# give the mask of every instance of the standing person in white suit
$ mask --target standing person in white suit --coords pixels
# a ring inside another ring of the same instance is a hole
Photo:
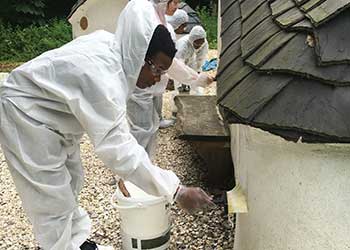
[[[154,157],[157,145],[156,139],[159,127],[163,128],[173,124],[175,121],[163,120],[162,117],[162,96],[166,89],[169,77],[182,82],[187,82],[195,86],[201,86],[205,87],[212,82],[212,78],[205,73],[199,74],[195,71],[187,66],[181,60],[174,60],[167,73],[161,76],[159,83],[149,88],[143,89],[136,87],[129,100],[127,109],[129,122],[131,128],[131,132],[139,143],[141,145],[145,148],[152,160],[153,156]],[[159,0],[155,0],[150,2],[152,2],[156,11],[159,22],[161,24],[165,14],[170,15],[174,13],[174,9],[177,5],[176,0],[165,1]],[[171,25],[167,24],[168,29],[175,41],[176,40],[174,31]]]
[[[171,203],[175,199],[181,207],[189,211],[198,209],[211,203],[210,198],[201,189],[182,186],[174,173],[160,168],[152,164],[147,154],[130,133],[126,115],[126,102],[136,85],[141,88],[146,88],[156,83],[161,75],[171,66],[175,49],[169,34],[156,18],[151,3],[145,0],[130,1],[120,16],[115,36],[105,31],[99,31],[78,38],[60,48],[49,51],[13,70],[0,89],[0,141],[6,160],[24,209],[32,225],[35,236],[42,250],[110,250],[114,247],[100,246],[88,240],[91,228],[91,222],[85,210],[79,206],[78,196],[84,182],[84,171],[81,163],[79,146],[82,135],[87,133],[100,159],[119,176],[133,183],[148,193],[158,196],[165,196]]]
[[[202,26],[196,26],[192,28],[189,34],[183,37],[178,40],[176,46],[178,50],[176,57],[194,70],[199,73],[201,72],[201,68],[204,62],[207,58],[207,55],[209,50],[209,46],[206,37],[206,32]],[[198,95],[203,94],[203,88],[199,87],[191,88],[191,94]],[[185,84],[187,82],[182,82]]]

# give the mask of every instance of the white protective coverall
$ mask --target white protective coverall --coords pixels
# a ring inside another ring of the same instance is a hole
[[[182,24],[187,24],[189,20],[189,18],[187,12],[181,9],[177,9],[174,14],[173,16],[166,16],[166,19],[168,23],[172,26],[174,30],[178,29]],[[177,40],[184,36],[184,34],[176,34],[176,40]]]
[[[177,82],[186,82],[195,88],[198,86],[206,86],[206,80],[205,76],[199,77],[198,73],[184,64],[184,63],[174,57],[173,62],[166,75],[162,75],[160,82],[149,88],[143,89],[136,87],[135,91],[132,94],[127,104],[127,110],[129,122],[131,128],[131,132],[141,146],[142,144],[152,160],[155,155],[157,143],[157,132],[159,128],[159,124],[162,114],[162,98],[168,84],[169,77],[173,79]],[[169,23],[167,27],[174,41],[175,38],[175,33],[171,25]]]
[[[128,119],[129,121],[131,132],[138,142],[141,145],[145,148],[151,159],[155,156],[155,153],[157,144],[156,139],[160,121],[162,114],[162,96],[166,89],[169,77],[177,81],[186,82],[195,87],[200,86],[205,87],[206,79],[204,75],[200,75],[180,61],[174,58],[173,62],[167,74],[162,76],[160,82],[149,88],[144,89],[136,88],[128,101],[127,106]]]
[[[130,132],[126,116],[126,102],[135,87],[152,34],[159,22],[154,16],[152,4],[145,0],[129,1],[121,14],[115,36],[105,31],[99,31],[78,38],[60,48],[47,52],[15,69],[0,88],[0,139],[7,162],[25,211],[33,226],[34,233],[42,249],[47,250],[77,250],[90,234],[91,223],[87,213],[78,205],[78,195],[83,185],[84,173],[80,158],[79,141],[85,131],[91,140],[100,159],[118,175],[124,179],[130,181],[150,194],[166,197],[171,202],[179,184],[179,180],[173,172],[161,169],[153,165],[144,149],[137,142]]]
[[[176,54],[176,58],[180,59],[187,65],[193,69],[197,72],[201,72],[201,67],[206,59],[209,50],[209,46],[206,37],[206,33],[202,26],[194,26],[189,34],[184,36],[177,41],[177,48],[178,50]],[[197,49],[194,49],[193,42],[199,39],[205,39],[205,41],[201,47]],[[191,88],[191,94],[200,94],[203,90],[200,88]],[[187,84],[186,81],[182,83]]]
[[[187,12],[181,9],[177,9],[174,14],[173,16],[168,16],[167,14],[166,18],[167,22],[172,26],[174,30],[178,29],[181,25],[186,24],[188,23],[189,19]]]

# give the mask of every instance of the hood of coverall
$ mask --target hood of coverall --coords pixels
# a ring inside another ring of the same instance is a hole
[[[202,26],[196,25],[198,26],[193,27],[191,31],[190,32],[189,37],[188,39],[192,46],[193,46],[193,42],[199,39],[205,39],[206,41],[206,36],[207,36],[206,32]],[[200,48],[194,50],[196,50],[197,51],[204,47],[205,41]]]
[[[112,45],[112,50],[114,50],[118,58],[121,63],[127,80],[128,96],[134,91],[139,74],[144,63],[145,56],[154,31],[158,24],[160,23],[152,3],[147,0],[132,0],[127,5],[121,14],[119,18],[114,41]]]
[[[171,24],[174,29],[175,30],[179,28],[182,24],[188,23],[189,19],[187,12],[181,9],[177,9],[173,16],[166,16],[166,18],[167,22]]]
[[[158,15],[160,22],[164,25],[166,25],[166,20],[165,16],[167,9],[168,4],[168,0],[150,0],[150,1],[153,5]]]

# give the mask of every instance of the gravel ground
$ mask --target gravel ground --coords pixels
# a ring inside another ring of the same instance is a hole
[[[109,200],[116,187],[116,182],[112,173],[108,168],[104,167],[102,162],[97,158],[87,137],[83,137],[81,144],[83,164],[86,171],[85,185],[80,196],[80,203],[89,213],[93,223],[91,238],[96,241],[103,244],[114,245],[117,249],[121,249],[120,222],[119,214],[111,205]],[[181,209],[174,205],[171,210],[173,223],[170,249],[202,249],[206,250],[233,249],[233,240],[234,230],[231,222],[225,215],[222,207],[206,212],[200,212],[194,215],[184,213]],[[31,227],[22,209],[21,204],[5,162],[2,152],[0,150],[0,160],[1,164],[0,175],[0,249],[13,250],[37,250],[37,243],[33,236]],[[158,140],[159,147],[155,161],[159,167],[173,170],[179,177],[184,185],[200,186],[210,192],[205,185],[206,169],[204,164],[188,142],[176,139],[176,132],[174,128],[159,131]],[[171,115],[169,102],[171,93],[169,92],[164,95],[164,113],[167,118]],[[215,94],[215,83],[205,91],[209,94]],[[210,57],[216,56],[216,51],[210,53]]]

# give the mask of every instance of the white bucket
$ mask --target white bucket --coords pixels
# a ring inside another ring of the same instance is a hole
[[[171,226],[169,213],[170,209],[170,205],[164,197],[158,197],[147,194],[139,188],[129,182],[124,182],[125,185],[131,197],[125,197],[118,187],[112,198],[112,203],[114,207],[120,211],[121,224],[122,245],[124,250],[146,249],[157,250],[162,250],[167,249],[170,243],[170,230]]]

